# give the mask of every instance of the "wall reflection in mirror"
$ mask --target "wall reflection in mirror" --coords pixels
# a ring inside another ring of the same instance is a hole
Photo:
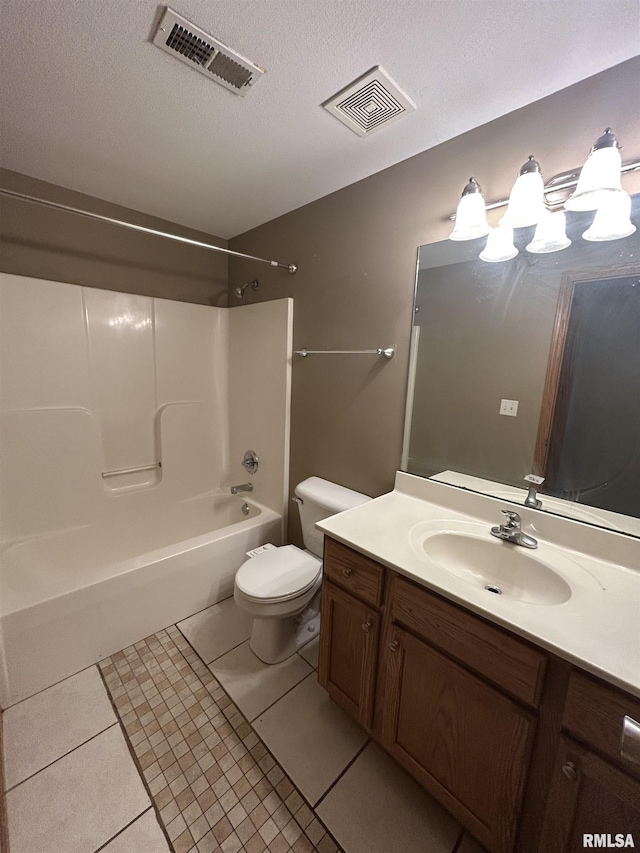
[[[403,463],[403,470],[524,504],[531,484],[526,475],[544,478],[536,497],[529,493],[529,505],[539,498],[542,509],[640,537],[640,228],[623,239],[607,242],[588,242],[581,237],[594,220],[594,213],[566,212],[567,234],[572,244],[558,253],[538,254],[527,252],[535,227],[515,230],[516,256],[501,263],[485,263],[477,257],[486,240],[445,241],[419,248]],[[631,221],[640,226],[640,194],[632,197]]]

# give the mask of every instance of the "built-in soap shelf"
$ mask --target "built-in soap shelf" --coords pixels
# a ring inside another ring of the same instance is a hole
[[[122,494],[154,487],[159,484],[162,478],[162,462],[151,463],[151,464],[103,472],[102,477],[103,485],[106,491],[113,494]]]

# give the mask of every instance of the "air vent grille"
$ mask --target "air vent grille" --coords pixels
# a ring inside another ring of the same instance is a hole
[[[175,23],[169,36],[165,41],[166,46],[179,53],[185,57],[203,66],[211,57],[216,50],[209,44],[195,36],[187,30]]]
[[[340,92],[322,106],[356,133],[362,136],[368,135],[415,110],[417,105],[397,85],[381,67],[379,65]]]
[[[152,42],[168,53],[237,94],[244,94],[264,74],[264,70],[255,65],[194,25],[167,7],[163,15]]]
[[[218,52],[208,66],[208,71],[213,74],[221,78],[237,88],[240,89],[252,80],[252,71],[243,66],[220,52]]]

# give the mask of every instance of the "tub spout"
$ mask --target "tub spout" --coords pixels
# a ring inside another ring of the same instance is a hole
[[[232,495],[235,495],[242,492],[253,492],[253,487],[252,483],[246,483],[242,484],[231,486],[230,490]]]

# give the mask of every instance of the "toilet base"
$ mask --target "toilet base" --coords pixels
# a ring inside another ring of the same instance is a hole
[[[285,618],[254,618],[250,642],[250,648],[259,659],[268,664],[276,664],[289,658],[318,634],[320,625],[319,605],[319,596],[317,596],[318,602],[314,600],[308,608],[297,616]]]

